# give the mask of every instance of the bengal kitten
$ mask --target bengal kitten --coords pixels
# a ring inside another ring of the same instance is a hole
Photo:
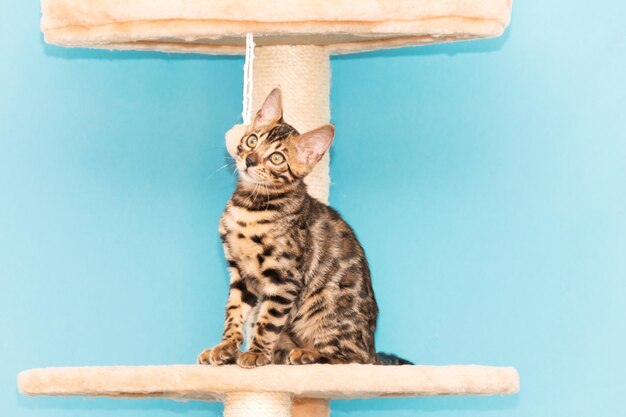
[[[236,363],[246,369],[269,364],[360,363],[408,364],[396,356],[376,353],[374,339],[378,310],[370,279],[370,273],[364,252],[353,231],[335,210],[308,195],[303,179],[328,150],[334,135],[334,127],[328,124],[301,135],[282,119],[281,91],[275,88],[268,96],[245,135],[236,143],[226,144],[235,161],[240,177],[236,190],[227,205],[220,222],[219,230],[231,276],[222,342],[198,355],[198,362],[202,364],[222,365]],[[253,336],[246,352],[240,352],[244,339],[244,323],[250,318],[255,321],[252,327]]]

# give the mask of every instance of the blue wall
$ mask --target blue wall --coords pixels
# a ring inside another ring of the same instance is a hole
[[[626,407],[626,354],[626,30],[623,1],[611,0],[595,6],[583,1],[516,1],[512,26],[502,39],[333,58],[332,119],[339,129],[332,156],[332,202],[357,230],[370,260],[381,310],[378,347],[429,364],[474,363],[517,366],[522,378],[522,393],[513,397],[380,400],[335,402],[336,416],[411,416],[422,410],[434,416],[619,416]],[[119,417],[218,416],[220,405],[153,401],[22,398],[15,389],[15,375],[21,369],[58,365],[191,363],[200,349],[219,340],[227,279],[215,225],[235,183],[230,171],[218,169],[226,162],[222,136],[240,113],[242,59],[60,49],[45,45],[38,30],[38,2],[0,0],[0,359],[0,408],[2,416],[76,416]]]

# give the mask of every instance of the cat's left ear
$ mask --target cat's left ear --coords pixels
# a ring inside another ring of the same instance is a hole
[[[274,88],[269,94],[253,120],[252,129],[258,128],[262,126],[266,126],[274,124],[282,118],[283,111],[282,110],[282,96],[280,88]]]
[[[333,125],[327,124],[294,138],[297,160],[302,164],[312,166],[320,160],[329,148],[334,138],[335,129]]]

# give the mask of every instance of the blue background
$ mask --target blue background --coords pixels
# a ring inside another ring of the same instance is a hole
[[[593,5],[588,2],[526,0],[515,3],[512,26],[501,39],[380,52],[333,58],[332,114],[338,132],[332,155],[331,202],[355,228],[369,257],[381,310],[377,340],[379,348],[428,364],[474,363],[516,366],[522,377],[522,393],[510,397],[361,400],[334,402],[335,416],[413,416],[419,411],[438,416],[614,416],[626,409],[626,161],[626,5],[616,0]],[[228,281],[215,226],[235,181],[224,165],[223,133],[237,120],[241,104],[242,59],[61,49],[44,44],[38,28],[39,6],[35,1],[0,0],[0,406],[2,416],[86,416],[113,417],[218,416],[219,404],[68,398],[23,398],[16,392],[15,375],[25,368],[62,365],[191,363],[203,347],[218,342]]]

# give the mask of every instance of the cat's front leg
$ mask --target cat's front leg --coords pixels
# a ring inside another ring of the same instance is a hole
[[[240,354],[237,359],[237,364],[242,367],[249,368],[266,365],[271,363],[273,357],[274,349],[284,328],[297,296],[300,290],[300,286],[297,281],[290,277],[285,277],[281,286],[270,294],[261,295],[260,302],[258,319],[254,326],[254,334],[252,342],[249,348],[246,352]]]
[[[257,302],[257,296],[244,280],[235,261],[229,259],[229,266],[231,270],[231,281],[228,299],[226,306],[225,321],[222,341],[211,349],[208,349],[201,353],[198,359],[199,363],[218,365],[230,364],[235,363],[244,339],[244,324],[252,308]]]

